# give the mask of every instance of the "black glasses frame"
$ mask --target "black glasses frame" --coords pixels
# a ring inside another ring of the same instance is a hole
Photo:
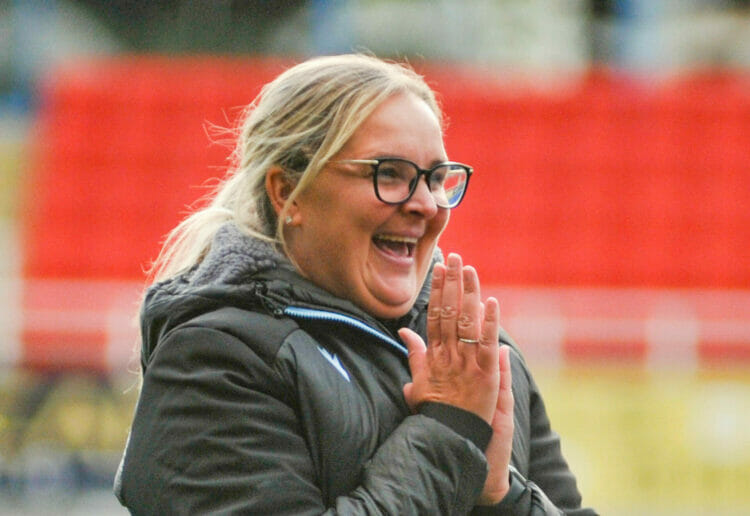
[[[447,166],[451,166],[463,168],[466,173],[466,182],[461,196],[452,204],[444,206],[437,204],[439,207],[450,209],[457,207],[462,201],[468,189],[470,179],[473,172],[473,168],[463,163],[449,161],[440,163],[429,169],[422,169],[415,162],[401,158],[379,158],[375,159],[350,159],[337,161],[337,163],[369,165],[373,167],[373,185],[377,198],[382,202],[389,205],[400,205],[409,201],[415,192],[421,176],[424,176],[428,189],[432,192],[430,185],[430,176],[438,169]],[[402,162],[409,164],[414,167],[417,172],[415,179],[411,184],[408,195],[402,201],[387,201],[382,198],[379,191],[377,178],[380,165],[385,162],[392,162],[394,161]]]

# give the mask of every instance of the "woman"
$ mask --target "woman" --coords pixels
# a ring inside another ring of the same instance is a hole
[[[291,68],[267,86],[248,111],[238,140],[235,169],[208,206],[189,217],[172,233],[158,262],[157,282],[148,290],[142,308],[142,390],[116,485],[117,497],[135,514],[249,513],[258,514],[560,514],[592,514],[580,508],[580,495],[549,425],[542,400],[516,348],[500,329],[498,303],[490,297],[483,304],[476,272],[453,253],[444,262],[436,244],[452,209],[462,201],[472,168],[448,161],[442,140],[441,114],[431,90],[411,69],[361,55],[316,58]]]

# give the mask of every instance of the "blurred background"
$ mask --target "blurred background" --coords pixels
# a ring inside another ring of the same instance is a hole
[[[313,55],[358,51],[409,61],[436,88],[449,120],[445,141],[451,158],[472,164],[476,171],[467,200],[455,213],[440,245],[478,267],[486,293],[499,296],[505,326],[521,345],[537,378],[586,502],[607,515],[737,515],[750,513],[750,193],[750,3],[746,0],[432,0],[166,1],[111,0],[0,0],[0,514],[123,514],[110,490],[137,396],[137,306],[146,267],[156,255],[162,238],[227,167],[229,147],[208,137],[209,126],[231,127],[242,107],[257,95],[262,85],[293,63]]]

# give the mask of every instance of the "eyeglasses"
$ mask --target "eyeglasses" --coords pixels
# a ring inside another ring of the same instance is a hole
[[[429,189],[438,207],[451,209],[456,207],[462,200],[466,192],[473,170],[470,166],[454,162],[441,163],[429,169],[421,169],[413,162],[399,158],[382,158],[380,159],[353,159],[336,161],[339,163],[345,163],[369,165],[373,167],[373,182],[376,195],[379,200],[389,205],[399,205],[407,202],[413,195],[416,190],[420,177],[424,175]]]

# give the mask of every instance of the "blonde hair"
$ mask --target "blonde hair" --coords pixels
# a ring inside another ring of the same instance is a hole
[[[387,62],[374,57],[360,54],[312,58],[289,69],[264,86],[257,98],[245,109],[233,156],[233,165],[226,177],[215,189],[206,206],[192,213],[170,232],[150,272],[151,278],[157,281],[172,277],[200,262],[209,250],[214,235],[221,225],[231,220],[246,234],[275,243],[286,251],[282,222],[287,209],[297,196],[312,182],[329,159],[339,151],[360,125],[378,105],[394,94],[409,92],[424,100],[442,123],[442,114],[432,90],[412,68],[404,64]],[[278,217],[270,202],[265,187],[266,173],[274,166],[280,167],[290,184],[295,185]]]

